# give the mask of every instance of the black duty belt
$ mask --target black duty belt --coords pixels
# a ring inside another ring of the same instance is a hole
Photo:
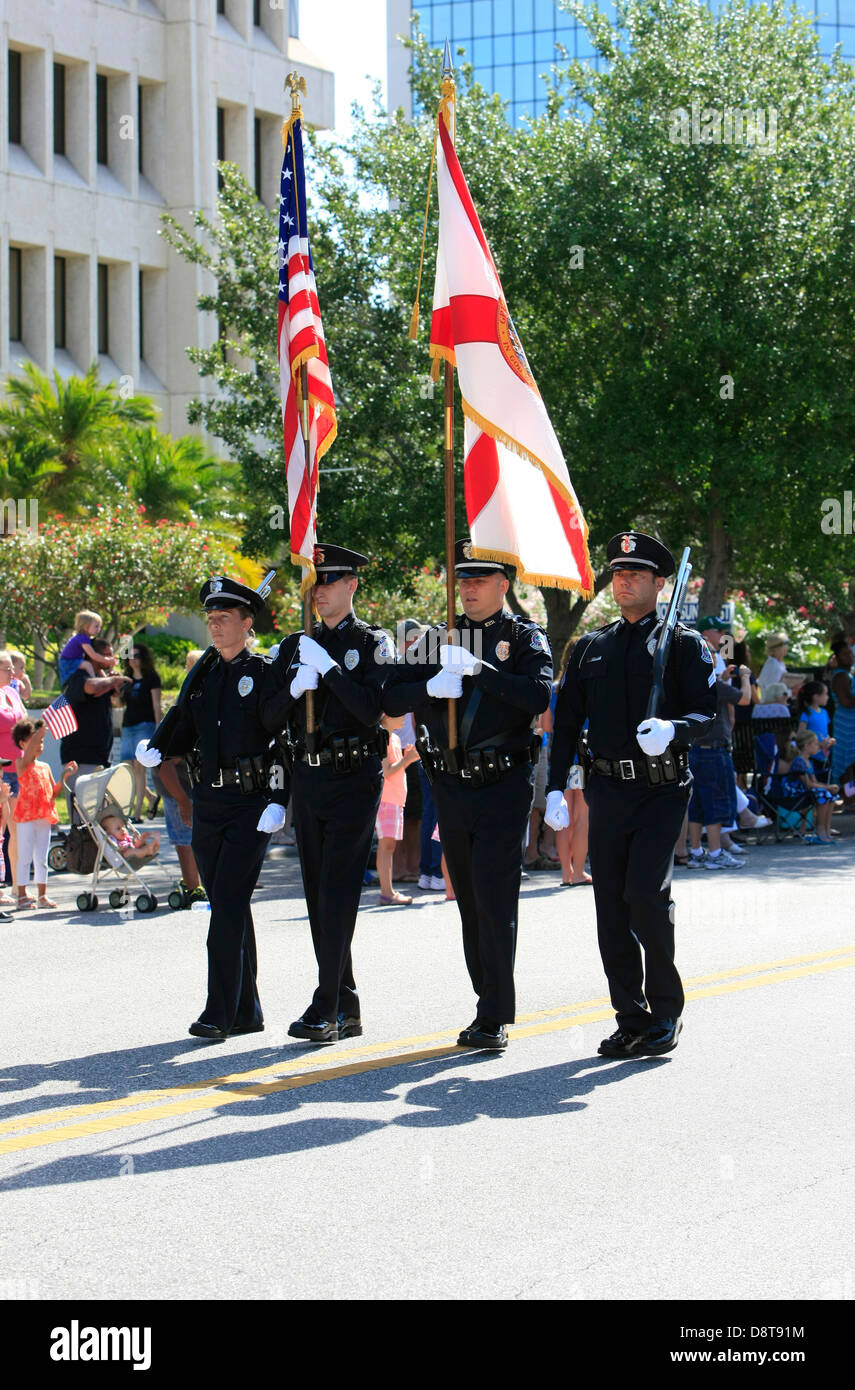
[[[334,735],[327,739],[319,750],[310,753],[303,748],[296,753],[296,760],[311,767],[330,766],[337,772],[357,771],[368,758],[385,756],[388,743],[385,731],[380,731],[377,735],[366,738],[356,735]]]
[[[269,790],[269,760],[264,754],[239,757],[233,766],[217,768],[214,780],[204,776],[191,778],[194,785],[200,784],[213,788],[237,786],[246,793],[255,793]]]
[[[631,758],[616,760],[601,757],[594,755],[590,758],[589,769],[600,775],[613,777],[626,781],[636,781],[656,786],[665,783],[675,783],[688,767],[688,754],[684,751],[666,751],[663,755],[638,759]]]

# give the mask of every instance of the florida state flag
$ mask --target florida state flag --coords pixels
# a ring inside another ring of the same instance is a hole
[[[509,313],[500,281],[444,119],[440,114],[437,171],[440,216],[436,272],[430,339],[430,356],[451,361],[457,369],[465,421],[464,485],[467,516],[475,557],[513,564],[522,581],[544,586],[578,590],[592,597],[594,584],[587,544],[587,528],[557,439]]]

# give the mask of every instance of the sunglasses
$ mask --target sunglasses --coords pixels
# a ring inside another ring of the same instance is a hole
[[[321,572],[316,574],[316,587],[321,586],[328,586],[346,578],[353,577],[352,572]]]

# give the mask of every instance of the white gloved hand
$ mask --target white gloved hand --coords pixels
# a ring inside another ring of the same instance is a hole
[[[459,673],[463,677],[476,675],[481,670],[482,662],[477,658],[465,647],[449,643],[441,647],[439,654],[440,663],[444,669]]]
[[[262,812],[256,827],[259,832],[266,833],[274,833],[282,828],[285,824],[286,814],[285,808],[277,803],[272,803]]]
[[[568,829],[570,824],[569,810],[563,793],[558,790],[553,790],[547,794],[544,822],[555,831]]]
[[[428,694],[435,698],[459,698],[462,694],[462,677],[455,672],[444,669],[427,681],[426,689]]]
[[[137,745],[135,752],[135,759],[145,767],[150,768],[158,766],[162,760],[162,756],[159,750],[149,746],[149,740],[145,739],[140,741]]]
[[[276,643],[271,645],[266,654],[271,661],[275,661],[277,659],[281,643]]]
[[[298,699],[308,690],[318,689],[319,679],[319,673],[313,666],[299,665],[290,685],[290,693],[293,699]]]
[[[299,645],[299,655],[301,664],[307,665],[315,669],[320,675],[324,675],[337,664],[325,649],[312,638],[305,635],[300,636]]]
[[[636,732],[637,741],[642,751],[649,756],[658,756],[662,754],[675,736],[675,727],[672,721],[652,717],[641,721]]]

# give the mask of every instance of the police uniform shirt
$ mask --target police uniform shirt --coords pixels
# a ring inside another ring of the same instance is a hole
[[[218,655],[210,668],[192,689],[182,706],[182,722],[169,744],[167,756],[187,754],[198,741],[201,757],[201,776],[203,781],[215,782],[220,768],[234,768],[237,758],[266,753],[271,738],[264,723],[265,711],[278,692],[274,663],[265,657],[245,649],[228,662]]]
[[[463,694],[458,703],[458,730],[466,730],[465,746],[469,748],[497,746],[509,749],[526,747],[530,741],[533,718],[549,706],[552,678],[552,657],[545,634],[537,624],[501,610],[481,623],[460,615],[456,621],[461,644],[484,662],[478,674],[463,679]],[[423,635],[391,673],[384,695],[384,710],[393,717],[414,710],[416,724],[426,724],[434,746],[448,747],[447,699],[429,696],[426,683],[441,670],[438,651],[446,636],[445,625],[438,625]],[[466,728],[466,716],[477,693],[478,699],[470,726]]]
[[[635,731],[646,715],[653,677],[653,654],[660,627],[654,610],[634,624],[623,618],[580,639],[575,646],[557,697],[548,790],[563,790],[584,722],[589,719],[588,746],[593,756],[615,760],[642,758]],[[709,649],[699,633],[677,624],[664,674],[664,698],[657,717],[674,722],[675,732],[670,748],[684,751],[708,729],[716,711],[714,667]]]
[[[321,677],[315,696],[316,724],[324,734],[347,732],[364,735],[375,732],[382,714],[381,701],[383,686],[395,661],[395,649],[388,636],[383,630],[365,623],[350,612],[332,629],[322,622],[314,626],[312,636],[338,664]],[[283,640],[275,663],[282,691],[266,714],[267,726],[272,732],[280,732],[288,721],[298,739],[305,730],[305,701],[301,696],[296,702],[290,694],[290,686],[300,664],[299,645],[300,633],[293,633]]]

